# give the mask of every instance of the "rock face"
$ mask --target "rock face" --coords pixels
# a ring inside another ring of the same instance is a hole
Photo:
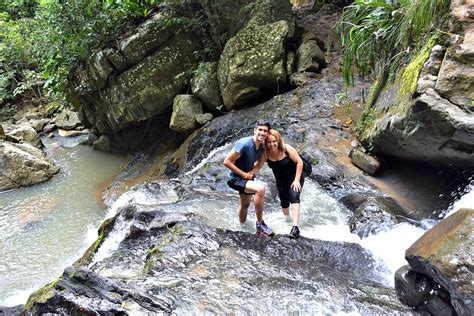
[[[249,6],[250,13],[248,14],[245,27],[227,42],[219,61],[218,77],[224,105],[230,110],[242,105],[248,101],[257,97],[269,90],[274,93],[286,85],[286,40],[294,34],[294,22],[290,2],[283,0],[273,1],[265,0],[256,3],[253,7]]]
[[[37,183],[46,181],[59,171],[59,168],[47,159],[42,152],[42,151],[28,144],[16,144],[0,140],[0,191],[15,188],[22,186],[28,186]]]
[[[365,126],[362,132],[362,140],[365,145],[372,148],[375,153],[398,157],[409,160],[424,161],[460,167],[472,167],[474,159],[474,115],[472,101],[474,97],[474,74],[472,54],[474,50],[472,43],[474,24],[474,9],[470,6],[452,2],[452,32],[459,35],[452,35],[450,47],[431,44],[424,47],[426,49],[414,58],[405,71],[416,71],[411,75],[404,76],[402,81],[387,84],[380,93],[374,107],[366,117]],[[404,88],[414,78],[419,80],[413,84],[414,90]],[[419,76],[415,69],[420,66]]]
[[[145,121],[163,112],[172,105],[173,98],[189,83],[185,74],[194,60],[193,52],[200,50],[200,44],[196,38],[183,29],[177,33],[178,26],[166,27],[166,20],[172,18],[167,12],[156,14],[131,35],[121,40],[117,49],[107,48],[93,56],[88,68],[77,70],[75,79],[71,84],[69,98],[78,108],[82,108],[88,122],[95,126],[101,134],[114,134],[124,129],[133,123]]]
[[[458,315],[472,315],[474,312],[474,286],[472,282],[472,274],[474,271],[474,255],[473,251],[474,239],[473,231],[474,227],[474,209],[461,209],[439,223],[427,232],[406,251],[406,258],[413,270],[426,276],[441,286],[450,296],[450,301],[452,306]]]

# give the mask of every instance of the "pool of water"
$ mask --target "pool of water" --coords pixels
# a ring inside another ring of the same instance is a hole
[[[64,268],[70,265],[82,255],[85,250],[97,237],[96,231],[105,216],[105,209],[102,204],[102,190],[120,170],[125,161],[123,157],[95,151],[90,147],[82,145],[75,146],[74,140],[59,137],[43,139],[48,155],[62,170],[49,181],[29,187],[0,192],[0,241],[2,252],[0,259],[0,306],[12,306],[25,303],[31,292],[54,280],[61,275]]]

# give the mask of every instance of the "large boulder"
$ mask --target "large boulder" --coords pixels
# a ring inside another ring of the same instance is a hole
[[[17,126],[14,126],[12,130],[11,130],[6,133],[8,137],[18,142],[22,141],[30,144],[37,148],[41,148],[44,146],[43,145],[39,136],[32,126],[26,123],[24,123]]]
[[[131,126],[150,119],[171,107],[174,96],[183,90],[189,82],[187,73],[191,68],[195,59],[194,52],[199,51],[200,47],[199,38],[190,34],[185,28],[176,23],[169,25],[168,21],[174,17],[164,12],[155,15],[142,25],[132,34],[123,38],[118,44],[118,48],[105,48],[101,54],[97,53],[85,67],[77,70],[74,78],[70,83],[68,98],[77,108],[81,108],[85,120],[102,134],[114,134]],[[114,65],[111,70],[110,65]]]
[[[17,144],[0,140],[0,191],[15,188],[22,186],[29,186],[37,183],[46,181],[59,171],[59,168],[52,162],[47,159],[41,150],[36,148],[29,144]]]
[[[462,13],[472,18],[464,20],[463,28],[453,29],[454,34],[448,44],[435,39],[429,41],[400,74],[397,80],[384,85],[375,101],[363,116],[360,132],[361,139],[364,145],[376,153],[409,160],[424,161],[452,166],[472,167],[474,159],[474,118],[472,101],[474,97],[474,75],[472,53],[474,51],[472,41],[474,24],[472,17],[472,8]],[[452,20],[455,20],[458,4],[452,2]]]
[[[438,284],[449,293],[452,306],[459,315],[474,315],[474,286],[472,282],[472,274],[474,271],[474,254],[472,247],[474,244],[474,209],[461,209],[440,222],[427,232],[406,251],[406,259],[414,271],[425,275]]]
[[[268,92],[275,94],[286,85],[286,40],[294,34],[294,21],[290,3],[284,0],[272,1],[263,0],[250,5],[246,8],[248,12],[246,25],[232,38],[226,44],[219,61],[218,77],[224,105],[230,110],[243,105],[250,100]]]
[[[208,110],[209,110],[213,113],[218,113],[222,112],[222,108],[223,102],[220,92],[219,84],[217,78],[217,66],[218,66],[216,62],[202,62],[198,67],[196,71],[194,76],[191,81],[191,85],[192,93],[201,100]]]

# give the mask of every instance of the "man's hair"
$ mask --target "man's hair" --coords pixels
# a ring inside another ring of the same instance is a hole
[[[268,121],[261,119],[256,122],[255,127],[256,128],[260,126],[265,126],[270,130],[271,128],[270,123]]]

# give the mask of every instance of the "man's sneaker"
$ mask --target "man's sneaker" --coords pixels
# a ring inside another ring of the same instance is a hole
[[[259,235],[267,237],[275,235],[274,234],[271,228],[269,227],[262,221],[262,223],[256,223],[256,230]]]
[[[299,237],[300,237],[300,232],[298,226],[293,226],[290,232],[290,237],[291,239],[295,239]]]

